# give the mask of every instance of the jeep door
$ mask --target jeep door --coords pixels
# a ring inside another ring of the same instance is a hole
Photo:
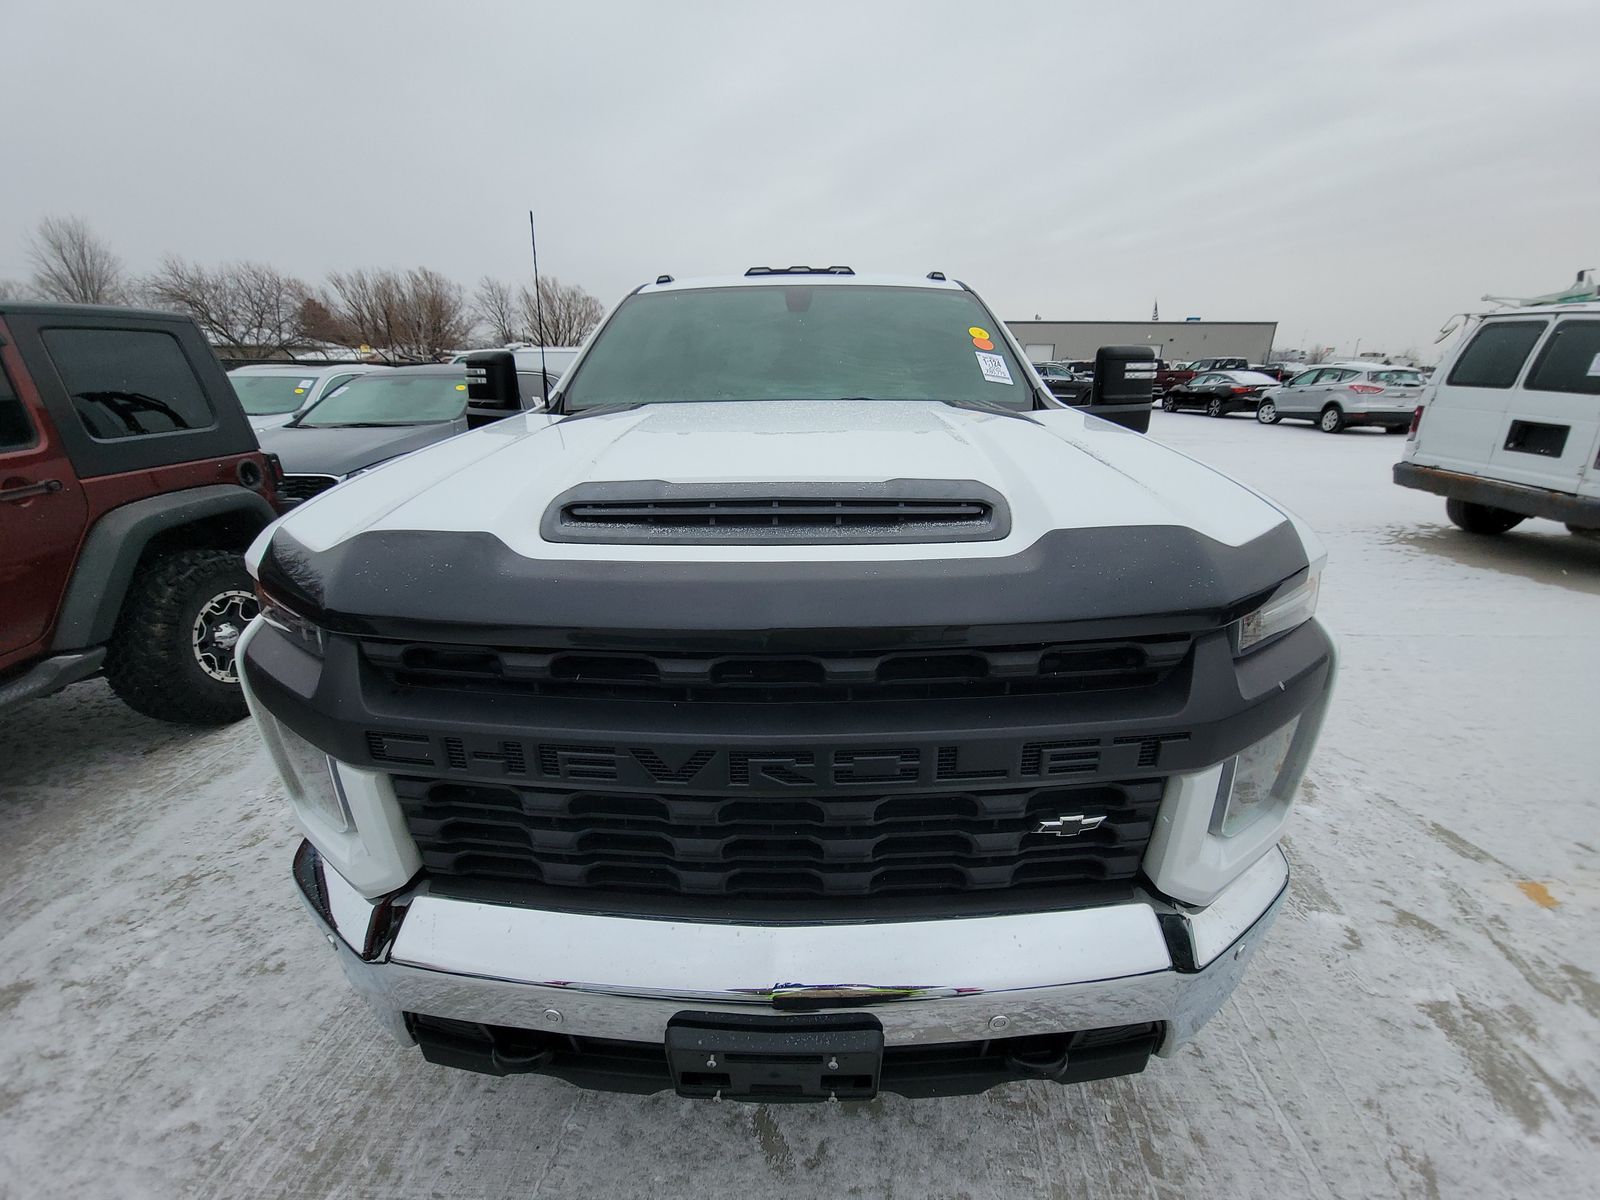
[[[1536,351],[1521,385],[1508,391],[1504,420],[1490,457],[1490,473],[1497,478],[1573,494],[1594,462],[1600,433],[1600,318],[1560,317]]]
[[[84,492],[10,340],[0,322],[0,671],[32,655],[50,632],[84,530],[87,508]]]

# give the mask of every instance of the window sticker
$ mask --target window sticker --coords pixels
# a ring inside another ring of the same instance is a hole
[[[974,326],[967,329],[976,349],[983,351],[992,351],[994,347],[990,333],[981,327]]]
[[[1003,357],[995,354],[978,351],[975,355],[984,378],[991,382],[1012,385],[1013,381]]]
[[[300,379],[296,386],[298,390],[308,389],[314,385],[314,379]]]
[[[467,390],[467,384],[455,384],[455,390],[459,391],[463,391]]]

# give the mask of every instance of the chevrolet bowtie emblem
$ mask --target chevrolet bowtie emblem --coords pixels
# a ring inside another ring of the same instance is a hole
[[[1104,815],[1094,816],[1086,816],[1082,814],[1072,814],[1041,821],[1033,832],[1037,834],[1052,834],[1058,837],[1070,837],[1098,828],[1106,819]]]

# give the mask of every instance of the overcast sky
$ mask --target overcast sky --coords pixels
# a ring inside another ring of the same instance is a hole
[[[539,214],[542,268],[612,301],[648,277],[740,271],[750,263],[845,262],[860,270],[945,271],[977,286],[1004,318],[1145,319],[1158,297],[1163,318],[1278,320],[1278,344],[1425,350],[1443,320],[1485,294],[1549,292],[1600,261],[1600,4],[1593,0],[1394,0],[988,3],[664,2],[476,3],[469,0],[222,3],[10,1],[1,6],[0,277],[26,276],[25,234],[45,214],[82,214],[134,270],[150,270],[165,251],[209,262],[256,258],[315,280],[334,268],[430,265],[470,286],[483,273],[519,279],[527,272],[526,209]]]

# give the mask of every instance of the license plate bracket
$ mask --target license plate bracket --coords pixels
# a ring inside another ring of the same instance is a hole
[[[668,1022],[665,1049],[677,1093],[684,1097],[736,1099],[766,1102],[869,1099],[877,1094],[883,1058],[883,1030],[876,1017],[856,1013],[822,1014],[793,1017],[746,1016],[738,1014],[682,1012]]]

